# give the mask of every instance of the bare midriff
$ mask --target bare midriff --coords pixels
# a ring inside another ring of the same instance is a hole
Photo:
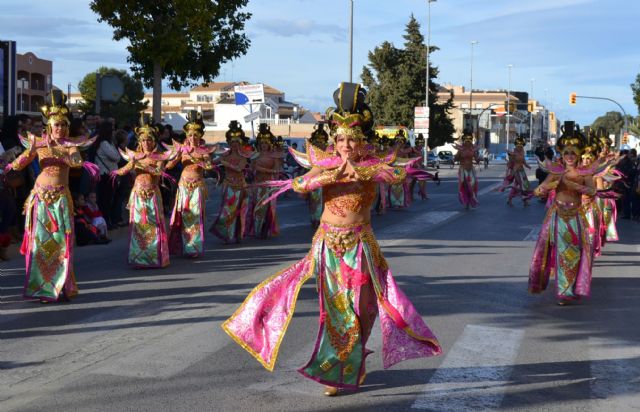
[[[459,154],[460,168],[467,170],[469,170],[473,168],[474,153],[473,149],[463,148],[457,153]]]
[[[203,169],[199,165],[189,162],[185,162],[183,170],[181,175],[181,179],[194,180],[203,178]]]
[[[270,156],[261,155],[256,161],[256,166],[267,169],[275,169],[276,164],[276,160]],[[274,179],[274,174],[256,170],[255,178],[256,182],[262,182]]]
[[[580,205],[582,200],[582,194],[579,192],[568,187],[564,182],[564,180],[568,180],[581,185],[585,185],[585,181],[584,177],[580,176],[576,171],[568,171],[563,177],[556,189],[556,199],[564,204],[572,204],[576,207]]]
[[[68,149],[54,147],[50,149],[48,148],[39,149],[37,150],[41,171],[36,180],[36,185],[45,186],[60,186],[58,185],[68,186],[69,182],[69,165],[64,161],[63,157],[67,156],[66,151]]]
[[[333,184],[323,187],[324,210],[321,219],[323,222],[336,225],[345,225],[364,224],[370,222],[370,213],[371,207],[375,199],[375,188],[377,183],[371,181],[363,182],[359,181],[355,182]]]

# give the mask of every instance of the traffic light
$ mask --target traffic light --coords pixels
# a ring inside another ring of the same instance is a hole
[[[625,132],[622,137],[622,142],[620,143],[624,144],[628,144],[628,136],[629,136],[627,132]]]
[[[571,94],[570,92],[570,97],[569,99],[570,105],[575,105],[576,103],[577,98],[577,94],[576,92],[572,92]]]
[[[534,106],[535,106],[534,102],[530,101],[529,103],[528,101],[528,109],[527,109],[529,113],[532,113],[533,112],[535,108]]]
[[[509,100],[505,100],[504,106],[507,113],[510,114],[514,113],[516,110],[516,102],[510,102]]]

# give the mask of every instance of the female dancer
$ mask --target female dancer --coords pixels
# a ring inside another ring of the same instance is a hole
[[[519,136],[514,140],[515,147],[513,152],[508,152],[509,160],[507,166],[507,172],[503,183],[499,190],[502,193],[506,188],[510,188],[507,204],[512,207],[512,201],[514,197],[521,196],[524,206],[528,206],[528,202],[533,195],[530,186],[525,168],[531,169],[526,161],[524,147],[526,143],[524,138]]]
[[[389,191],[390,203],[391,208],[405,208],[410,206],[412,199],[412,194],[409,190],[410,187],[408,178],[399,183],[390,185]],[[412,150],[408,142],[407,136],[404,134],[407,132],[400,128],[397,132],[393,140],[395,144],[398,155],[404,158],[408,157],[412,154]]]
[[[252,220],[249,224],[253,236],[264,239],[273,236],[277,236],[279,232],[276,210],[276,198],[263,204],[264,200],[270,197],[273,189],[264,186],[260,186],[259,183],[277,179],[282,169],[283,159],[284,152],[275,150],[276,137],[271,132],[269,126],[265,123],[261,123],[256,138],[256,143],[258,150],[258,155],[252,162],[252,168],[255,176],[254,181],[258,186],[252,189],[251,204],[250,208]]]
[[[178,185],[178,190],[174,207],[170,220],[169,243],[170,254],[175,255],[181,254],[188,257],[195,257],[202,256],[204,248],[204,232],[205,206],[207,195],[207,189],[204,179],[204,170],[213,170],[211,155],[215,148],[210,149],[206,147],[203,140],[204,130],[204,124],[200,113],[193,111],[189,117],[189,121],[183,126],[186,136],[185,144],[181,144],[174,141],[172,146],[166,146],[170,151],[176,154],[175,158],[167,163],[167,169],[172,169],[181,161],[183,168]]]
[[[248,219],[249,208],[245,175],[248,160],[254,153],[243,146],[247,143],[244,132],[237,121],[231,121],[225,137],[231,149],[221,157],[220,163],[224,168],[225,175],[222,190],[222,198],[218,216],[209,231],[221,239],[226,244],[240,242],[244,236]]]
[[[140,126],[135,129],[139,149],[135,151],[120,152],[122,156],[127,162],[126,166],[112,172],[112,176],[123,176],[132,172],[136,174],[128,205],[130,215],[129,220],[130,235],[129,240],[128,263],[132,265],[137,269],[150,268],[162,268],[169,265],[169,258],[168,243],[162,199],[159,186],[160,178],[164,176],[164,166],[174,153],[169,152],[161,153],[157,151],[157,145],[156,141],[158,130],[143,120]]]
[[[7,170],[22,170],[38,157],[41,169],[34,186],[24,205],[24,212],[26,216],[24,235],[20,251],[25,256],[26,266],[26,278],[23,295],[26,298],[37,298],[43,303],[68,300],[77,295],[78,290],[73,269],[73,247],[74,243],[73,204],[69,188],[69,169],[85,166],[92,176],[97,177],[99,171],[95,165],[83,162],[79,149],[86,148],[92,144],[94,139],[83,137],[69,137],[70,113],[66,105],[66,96],[55,89],[47,99],[49,103],[41,108],[42,112],[47,119],[46,131],[40,138],[30,133],[26,139],[20,136],[21,141],[26,150],[12,162],[6,166]]]
[[[598,197],[596,201],[602,213],[601,238],[601,243],[603,247],[606,242],[617,241],[618,235],[616,226],[617,214],[617,207],[615,199]],[[616,158],[615,154],[612,154],[610,150],[613,142],[607,135],[601,135],[600,142],[601,151],[599,155],[599,161],[602,162],[604,161],[615,162]],[[596,176],[596,186],[598,190],[609,190],[612,186],[612,181],[619,178],[616,176],[612,176],[609,172],[609,178],[602,176]]]
[[[596,192],[593,182],[594,169],[580,167],[578,162],[585,148],[585,139],[579,130],[574,130],[574,122],[566,121],[562,130],[562,135],[558,140],[556,147],[562,157],[561,162],[546,165],[549,174],[545,181],[534,190],[535,196],[543,196],[555,189],[555,197],[544,219],[535,248],[529,272],[529,292],[540,293],[546,289],[550,276],[556,276],[556,294],[559,305],[565,305],[571,301],[590,294],[592,256],[589,235],[589,227],[585,213],[587,208],[582,202],[582,195],[594,196]]]
[[[458,190],[459,200],[465,209],[476,208],[479,203],[477,199],[478,186],[478,182],[473,163],[478,161],[476,152],[477,148],[473,143],[473,137],[471,133],[465,130],[462,138],[462,145],[456,145],[457,152],[455,156],[455,160],[460,162],[458,175],[459,183]]]
[[[364,104],[364,92],[357,84],[343,83],[334,95],[338,108],[329,115],[335,144],[333,153],[312,152],[302,161],[312,163],[312,170],[303,176],[282,182],[271,182],[273,186],[280,186],[279,194],[290,188],[300,193],[307,193],[320,187],[324,189],[324,210],[321,223],[313,239],[311,249],[305,258],[267,279],[255,288],[240,307],[223,325],[224,330],[268,370],[273,370],[280,342],[291,319],[300,287],[312,276],[316,275],[320,301],[320,328],[314,351],[309,362],[299,370],[302,375],[325,385],[325,395],[336,395],[339,388],[355,390],[363,383],[365,372],[365,358],[370,353],[365,346],[376,316],[380,314],[383,340],[382,354],[385,368],[405,359],[438,355],[441,349],[435,337],[405,295],[399,290],[375,239],[370,223],[370,208],[374,200],[376,182],[399,183],[407,176],[405,168],[389,165],[394,157],[379,158],[366,149],[363,130],[371,126],[372,114]]]

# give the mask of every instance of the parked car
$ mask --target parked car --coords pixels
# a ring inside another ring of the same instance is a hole
[[[440,168],[440,158],[432,152],[428,152],[427,157],[427,167],[430,167],[438,169]]]
[[[438,153],[438,157],[440,160],[440,164],[449,164],[451,168],[453,168],[455,163],[453,153],[450,151],[441,151],[439,152]]]

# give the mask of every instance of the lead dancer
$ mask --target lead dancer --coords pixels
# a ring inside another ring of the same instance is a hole
[[[69,188],[69,169],[85,166],[93,176],[97,176],[97,167],[89,163],[84,164],[79,149],[89,147],[94,141],[83,136],[69,137],[70,112],[66,105],[66,96],[57,90],[53,90],[47,99],[49,103],[41,108],[42,113],[47,120],[46,131],[41,138],[29,133],[27,138],[19,137],[26,150],[12,162],[6,166],[6,170],[22,170],[37,158],[41,169],[34,186],[24,205],[25,227],[23,239],[20,251],[25,257],[26,267],[26,277],[23,294],[26,299],[37,298],[43,303],[72,299],[78,292],[73,267],[73,247],[75,240],[72,214],[73,204]]]
[[[406,296],[397,286],[377,243],[370,224],[370,208],[374,200],[376,182],[399,183],[408,175],[404,167],[394,166],[395,152],[381,159],[370,152],[364,142],[364,133],[373,121],[371,113],[364,103],[364,91],[357,84],[343,83],[333,96],[338,107],[328,115],[335,143],[333,155],[310,147],[307,157],[300,153],[293,153],[297,160],[312,163],[311,171],[300,177],[270,184],[280,188],[279,194],[290,188],[300,193],[308,193],[320,187],[324,189],[324,210],[321,223],[313,239],[311,249],[305,258],[272,276],[253,289],[242,305],[223,325],[224,330],[240,345],[249,352],[268,370],[273,370],[279,347],[292,316],[300,287],[312,276],[316,276],[320,300],[320,328],[314,351],[309,362],[299,370],[302,375],[325,385],[325,395],[336,395],[339,389],[357,390],[364,380],[365,372],[366,345],[376,316],[380,315],[383,340],[382,356],[385,369],[405,359],[437,355],[442,351],[438,342]]]

